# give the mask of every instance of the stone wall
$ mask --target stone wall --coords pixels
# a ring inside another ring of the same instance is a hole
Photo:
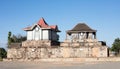
[[[45,46],[43,47],[47,46],[48,47],[49,46],[50,48],[51,44],[51,41],[49,40],[45,40],[39,41],[41,40],[38,41],[32,40],[29,40],[22,42],[22,47],[40,47]]]
[[[60,43],[60,46],[67,46],[65,47],[70,46],[76,47],[83,46],[92,46],[90,47],[95,46],[103,46],[101,42],[97,41],[97,39],[85,39],[84,41],[80,42],[74,42],[66,40],[65,41]]]
[[[100,47],[94,47],[92,50],[92,56],[95,57],[108,57],[108,52],[109,54],[108,49],[106,46],[102,46]]]
[[[12,48],[8,49],[7,58],[10,59],[37,59],[52,58],[74,58],[89,57],[107,57],[107,47],[101,47],[105,49],[103,50],[104,49],[100,50],[102,48],[100,47],[60,47],[50,48],[52,47],[48,48],[37,48],[33,47],[33,48],[26,47],[22,48],[24,47],[17,49],[16,48]],[[103,54],[100,53],[105,53]]]
[[[60,46],[60,42],[56,41],[46,40],[37,40],[39,41],[32,40],[29,40],[22,42],[22,47],[47,47],[56,46]]]

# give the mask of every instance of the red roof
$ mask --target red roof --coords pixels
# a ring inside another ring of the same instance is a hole
[[[57,25],[53,25],[49,26],[45,21],[44,18],[42,18],[38,21],[37,25],[38,25],[42,28],[48,29],[52,29],[58,32],[60,32],[60,29],[59,31]],[[35,27],[33,26],[28,27],[24,28],[25,31],[30,30],[31,30]]]
[[[38,21],[38,25],[42,28],[48,28],[50,26],[45,22],[44,18],[42,18]]]
[[[23,29],[24,30],[31,30],[32,26],[30,26]]]
[[[52,29],[56,29],[57,26],[56,25],[55,25],[48,26]]]

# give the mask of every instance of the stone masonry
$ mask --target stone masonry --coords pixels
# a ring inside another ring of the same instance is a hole
[[[8,49],[8,51],[7,58],[10,59],[34,59],[49,58],[74,58],[89,57],[107,57],[107,51],[106,53],[107,49],[106,47],[61,47],[47,48],[34,48],[36,47],[32,48],[27,47],[29,48],[22,47],[24,48],[20,48],[16,49],[14,48]]]
[[[22,41],[22,46],[13,48],[9,48],[7,52],[7,58],[10,59],[24,59],[29,60],[40,59],[61,58],[85,58],[90,57],[88,58],[97,57],[108,57],[108,47],[107,47],[105,42],[99,42],[96,38],[96,30],[94,30],[89,27],[85,24],[79,24],[75,26],[72,30],[68,30],[66,33],[66,38],[64,42],[61,42],[49,40],[27,40],[23,42]]]

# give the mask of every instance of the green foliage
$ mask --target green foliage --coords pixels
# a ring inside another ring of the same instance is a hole
[[[7,53],[5,49],[4,48],[0,48],[0,58],[3,59],[1,58],[6,58],[7,57]]]
[[[117,52],[115,53],[119,53],[120,51],[120,38],[116,38],[114,41],[114,44],[113,42],[111,50]]]
[[[21,42],[26,40],[27,39],[26,36],[23,36],[19,34],[20,35],[13,35],[11,38],[11,43],[21,43]]]
[[[11,36],[12,34],[9,30],[8,35],[8,47],[11,43]]]
[[[11,32],[8,32],[8,46],[12,43],[21,43],[21,42],[26,40],[27,39],[26,36],[23,36],[19,34],[20,35],[14,35],[13,33],[13,36]]]
[[[13,34],[12,36],[12,32],[8,32],[8,49],[11,45],[11,43],[21,43],[21,42],[26,40],[28,38],[25,36],[23,36],[19,34],[20,35],[15,35]]]

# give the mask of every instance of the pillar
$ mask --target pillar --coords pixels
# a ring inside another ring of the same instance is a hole
[[[96,32],[93,32],[93,37],[94,35],[93,39],[96,39]]]
[[[96,39],[96,31],[94,34],[94,39]]]
[[[90,32],[86,32],[86,39],[88,39],[89,33]]]

